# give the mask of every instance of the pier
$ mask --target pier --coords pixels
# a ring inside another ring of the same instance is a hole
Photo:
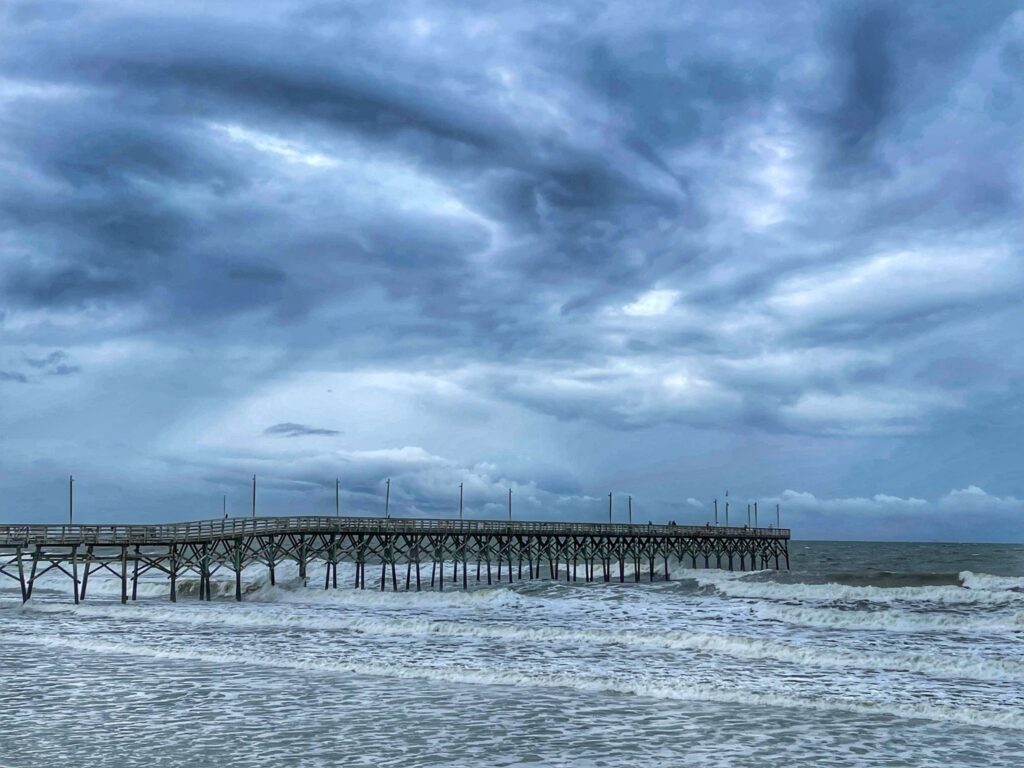
[[[61,574],[71,581],[76,604],[86,598],[90,576],[105,571],[120,581],[122,603],[137,599],[139,580],[149,572],[165,574],[170,601],[177,599],[179,579],[198,578],[200,600],[211,600],[211,583],[220,572],[233,576],[235,600],[243,599],[243,571],[254,564],[265,568],[270,585],[275,583],[275,567],[284,562],[296,562],[301,579],[311,579],[310,566],[322,567],[323,588],[338,588],[338,563],[355,564],[354,588],[366,589],[369,567],[373,588],[398,590],[445,589],[447,575],[448,588],[536,579],[594,582],[627,581],[669,579],[669,559],[696,567],[747,570],[789,567],[789,529],[771,528],[561,522],[295,516],[240,518],[154,525],[0,525],[0,576],[18,581],[23,602],[29,600],[39,579],[47,573]]]

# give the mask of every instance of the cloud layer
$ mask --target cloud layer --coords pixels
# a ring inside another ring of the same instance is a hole
[[[1024,480],[1009,451],[1024,424],[1022,393],[1024,16],[1015,3],[929,3],[715,4],[476,3],[471,9],[440,3],[263,3],[258,6],[16,3],[0,9],[0,487],[0,519],[60,514],[56,483],[72,469],[95,487],[96,516],[196,514],[256,472],[280,487],[280,507],[301,510],[342,474],[353,503],[372,504],[386,476],[409,509],[440,514],[460,481],[499,507],[507,487],[537,515],[584,514],[612,488],[662,517],[733,487],[754,498],[801,488],[786,504],[829,506],[823,499],[927,498],[932,517],[894,506],[892,535],[953,535],[949,487],[998,489],[999,499],[1024,496]],[[1019,538],[988,517],[976,537]],[[968,511],[974,496],[951,496]]]

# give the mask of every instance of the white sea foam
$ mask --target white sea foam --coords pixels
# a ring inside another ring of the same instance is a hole
[[[705,569],[697,569],[680,566],[670,570],[670,575],[673,580],[690,579],[703,586],[741,580],[747,580],[760,574],[776,572],[772,570],[740,571],[731,571],[711,568]]]
[[[994,590],[1019,590],[1024,591],[1024,577],[1001,576],[983,573],[976,573],[969,571],[963,571],[958,575],[964,587],[971,589]]]
[[[797,606],[778,603],[766,603],[756,607],[756,614],[759,618],[784,622],[790,624],[814,627],[906,633],[939,632],[1024,632],[1024,610],[996,617],[978,617],[956,612],[913,612],[895,609],[868,611],[845,610],[820,606]]]
[[[553,627],[527,628],[507,624],[409,619],[355,615],[344,616],[322,613],[312,616],[286,611],[271,611],[264,607],[234,606],[220,610],[182,606],[159,608],[148,606],[72,606],[63,610],[81,615],[166,622],[176,624],[225,626],[238,628],[337,631],[390,636],[441,636],[466,639],[494,640],[517,645],[549,645],[555,643],[576,647],[596,645],[613,646],[659,651],[680,651],[724,655],[748,660],[775,661],[811,668],[888,670],[908,672],[934,677],[996,681],[1024,681],[1024,664],[1014,661],[983,659],[946,654],[858,653],[811,645],[793,645],[762,638],[683,631],[674,632],[609,630]],[[40,610],[49,613],[61,610],[48,606]]]
[[[157,648],[144,645],[60,637],[25,637],[21,641],[60,649],[75,649],[90,653],[124,655],[157,659],[200,662],[224,665],[245,665],[308,672],[374,676],[447,683],[508,686],[516,688],[567,688],[587,692],[614,692],[655,698],[688,701],[709,701],[750,706],[803,708],[824,711],[843,711],[872,716],[882,715],[1020,730],[1024,730],[1024,723],[1017,712],[941,706],[918,701],[911,703],[825,696],[810,697],[786,693],[770,693],[722,684],[714,686],[695,686],[638,673],[634,675],[612,675],[560,673],[537,675],[506,671],[475,671],[464,667],[381,664],[371,662],[306,660],[264,656],[255,653],[235,654],[207,652],[182,648]]]
[[[509,607],[542,598],[522,594],[505,586],[475,587],[465,590],[453,588],[443,592],[425,586],[422,591],[391,591],[389,582],[387,590],[371,589],[357,590],[347,586],[337,589],[307,588],[296,573],[278,573],[275,585],[271,585],[264,569],[244,574],[242,588],[244,600],[250,602],[307,604],[313,603],[396,606],[422,605],[426,606],[457,605],[470,607],[487,605]],[[87,594],[93,597],[108,597],[121,595],[121,580],[107,577],[92,577],[88,584]],[[169,599],[170,588],[168,579],[140,579],[137,586],[137,597]],[[233,597],[236,588],[234,579],[212,578],[211,591],[214,597]],[[190,575],[177,579],[177,590],[179,597],[198,595],[199,581]],[[71,581],[65,578],[40,585],[50,590],[72,595]],[[310,577],[309,584],[318,584],[321,580]],[[130,596],[132,589],[129,581],[128,592]]]
[[[1004,590],[972,589],[956,586],[930,586],[896,587],[854,586],[832,583],[817,584],[795,583],[782,583],[771,581],[751,581],[740,579],[718,579],[704,583],[719,593],[731,597],[759,599],[822,602],[922,603],[1006,605],[1024,604],[1024,594]]]
[[[245,598],[249,601],[276,603],[374,605],[400,608],[415,605],[431,607],[444,605],[468,607],[480,606],[495,607],[512,607],[530,601],[530,597],[505,587],[498,587],[464,590],[439,591],[426,589],[422,591],[394,591],[374,589],[359,590],[350,588],[340,589],[302,589],[300,581],[273,586],[262,584]]]

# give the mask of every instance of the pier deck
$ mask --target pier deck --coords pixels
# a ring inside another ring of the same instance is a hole
[[[644,571],[651,582],[662,563],[665,580],[669,577],[669,559],[698,566],[748,570],[789,565],[789,529],[570,522],[293,516],[241,518],[152,525],[0,525],[0,576],[18,581],[23,601],[29,600],[39,577],[54,571],[72,580],[75,603],[85,598],[90,575],[106,570],[121,581],[121,602],[137,598],[139,579],[152,571],[166,575],[170,601],[177,601],[179,578],[198,577],[200,599],[211,600],[211,580],[221,570],[233,574],[236,600],[242,600],[242,571],[256,563],[266,568],[271,585],[275,582],[275,568],[280,562],[297,562],[300,577],[307,578],[309,566],[316,560],[325,566],[324,587],[337,587],[338,563],[355,563],[355,588],[367,588],[366,565],[380,566],[379,589],[400,589],[397,565],[405,565],[404,588],[420,590],[425,582],[422,566],[430,565],[430,588],[445,589],[445,570],[451,569],[449,584],[469,588],[471,563],[475,565],[475,582],[513,581],[538,578],[592,581],[625,581],[628,563],[634,581],[639,581]]]

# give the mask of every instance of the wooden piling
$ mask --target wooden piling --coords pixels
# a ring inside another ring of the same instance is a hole
[[[16,552],[20,590],[23,603],[27,602],[28,598],[27,588],[24,570],[23,555],[23,549],[19,546],[16,551]]]
[[[131,597],[132,601],[136,601],[137,597],[139,574],[140,550],[139,545],[136,545],[134,551],[135,556],[133,566],[132,589],[132,593]]]
[[[80,599],[84,601],[86,593],[90,571],[90,567],[92,563],[94,550],[93,546],[89,545],[86,549],[86,554],[84,564],[84,570],[80,594]]]
[[[32,561],[26,595],[26,602],[31,598],[35,582],[39,558],[40,558],[40,545],[36,544],[32,554]]]
[[[177,558],[176,545],[171,545],[169,565],[170,589],[170,602],[176,602],[177,594],[176,586],[177,574]]]
[[[121,548],[120,578],[121,586],[121,603],[126,604],[128,599],[127,590],[127,545],[122,545]]]
[[[80,602],[79,593],[79,584],[77,564],[77,547],[71,547],[71,558],[74,599],[74,603],[77,604]]]
[[[211,577],[209,551],[209,544],[203,543],[201,550],[201,591],[200,600],[210,601],[212,598],[211,591]]]
[[[236,539],[235,543],[234,558],[235,584],[235,598],[239,603],[242,599],[242,588],[241,577],[243,565],[242,553],[241,548],[242,544],[241,539]],[[304,571],[303,567],[303,576],[305,576]]]

